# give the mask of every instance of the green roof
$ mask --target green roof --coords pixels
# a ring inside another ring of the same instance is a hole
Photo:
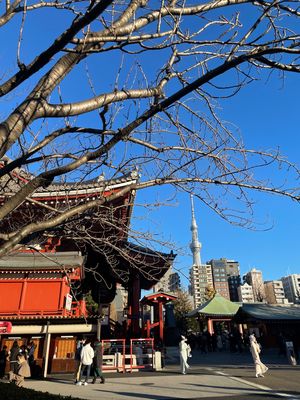
[[[198,315],[211,316],[234,316],[237,312],[241,304],[232,302],[224,297],[217,293],[216,293],[213,298],[204,303],[194,310],[187,314],[187,317],[194,317]]]

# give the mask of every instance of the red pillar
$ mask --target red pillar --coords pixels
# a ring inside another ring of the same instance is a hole
[[[158,303],[159,317],[159,333],[160,339],[163,343],[164,335],[164,328],[163,311],[163,303],[161,302]]]
[[[213,320],[209,318],[208,318],[207,322],[208,332],[212,335],[214,333],[213,326]]]
[[[146,337],[149,338],[150,338],[151,330],[151,324],[150,320],[147,320],[146,323]]]
[[[138,275],[135,275],[132,279],[131,283],[131,288],[130,293],[128,299],[128,303],[129,317],[128,326],[130,327],[132,336],[137,337],[140,335],[140,328],[139,324],[140,312],[140,304],[139,304],[141,292],[140,285],[140,279]]]

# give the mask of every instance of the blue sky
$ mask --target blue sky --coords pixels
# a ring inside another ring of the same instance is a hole
[[[289,273],[300,273],[300,205],[288,199],[277,196],[264,195],[255,193],[253,196],[257,204],[255,217],[257,230],[249,230],[234,226],[223,220],[197,200],[195,200],[196,217],[199,231],[199,239],[202,244],[202,262],[215,258],[225,257],[239,262],[242,274],[254,267],[263,271],[264,280],[277,279]],[[298,110],[299,82],[299,76],[291,75],[283,81],[274,75],[269,83],[259,82],[247,87],[236,96],[223,103],[222,117],[238,126],[241,130],[245,143],[250,147],[270,149],[279,147],[282,152],[288,156],[291,161],[299,162],[300,146],[299,126],[300,115]],[[173,204],[167,201],[167,206],[148,212],[148,220],[141,222],[144,229],[154,232],[167,240],[174,241],[180,250],[173,267],[180,272],[184,287],[188,285],[187,275],[192,261],[189,245],[191,238],[190,225],[191,221],[190,200],[187,194],[180,194]],[[151,189],[137,195],[137,205],[135,215],[140,215],[138,204],[143,201],[150,202],[151,198],[158,202],[170,197],[172,192],[169,187],[162,190]],[[147,210],[143,209],[142,213],[147,214]]]
[[[252,194],[257,203],[255,218],[257,222],[257,230],[248,230],[233,226],[223,220],[195,199],[196,215],[199,232],[199,239],[202,244],[202,261],[223,257],[239,261],[242,274],[253,267],[261,269],[265,279],[275,279],[290,273],[300,273],[300,264],[299,249],[300,207],[288,199],[272,196]],[[299,162],[300,139],[299,134],[299,76],[291,75],[283,81],[278,74],[272,74],[269,80],[264,75],[261,82],[254,82],[245,88],[235,96],[223,101],[218,111],[223,120],[229,121],[240,128],[247,148],[278,148],[294,162]],[[174,190],[167,187],[146,190],[137,194],[135,210],[133,216],[133,227],[153,233],[157,241],[173,241],[173,251],[178,253],[174,267],[181,272],[184,286],[188,284],[186,277],[192,261],[189,246],[191,237],[190,228],[191,219],[190,200],[187,194],[180,193],[174,198]],[[65,25],[63,19],[57,18],[54,22],[48,9],[32,15],[27,20],[21,56],[24,63],[32,59],[34,46],[43,49],[52,42],[53,29],[60,33]],[[94,79],[95,89],[98,93],[108,89],[110,80],[105,81],[102,76],[113,78],[116,70],[101,61],[96,62],[97,56],[93,56],[90,71]],[[12,44],[17,35],[12,36],[12,28],[10,24],[0,32],[3,44],[0,53],[0,62],[6,61],[8,70],[15,64],[15,52],[16,42]],[[74,71],[64,84],[64,101],[77,100],[84,94],[85,98],[91,96],[91,92],[88,88],[87,80],[80,80],[80,85],[73,85],[79,71]],[[160,60],[152,56],[142,59],[152,69]],[[27,82],[23,87],[18,89],[16,94],[16,103],[23,97],[27,87]],[[165,207],[140,207],[139,203],[166,203]],[[7,99],[1,99],[1,118],[7,113]],[[89,113],[82,121],[94,122],[96,127],[99,121],[98,117],[92,120]],[[47,15],[48,27],[44,26],[44,19],[40,17]],[[276,180],[276,174],[270,177]],[[36,40],[29,40],[33,35]],[[83,65],[79,70],[85,70]]]

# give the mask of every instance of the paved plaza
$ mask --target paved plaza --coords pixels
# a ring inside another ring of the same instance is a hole
[[[241,396],[241,398],[251,398],[253,394],[258,394],[262,392],[259,387],[241,380],[237,381],[229,377],[207,373],[199,374],[179,375],[173,374],[167,375],[141,376],[142,374],[132,377],[116,377],[108,379],[105,385],[98,384],[85,386],[76,386],[69,381],[63,380],[42,382],[34,381],[27,381],[26,386],[36,390],[42,390],[52,393],[77,397],[90,400],[107,399],[123,400],[127,399],[191,399]]]
[[[211,353],[204,355],[194,352],[188,375],[180,375],[178,365],[168,365],[162,372],[138,372],[122,374],[118,373],[112,373],[106,374],[106,383],[103,385],[99,383],[82,386],[74,385],[71,375],[63,375],[49,376],[47,380],[26,380],[25,386],[32,389],[57,394],[91,400],[107,399],[122,400],[136,399],[153,400],[190,399],[216,399],[229,398],[233,400],[286,398],[287,399],[300,399],[300,368],[290,366],[284,357],[279,358],[275,353],[264,354],[262,358],[270,368],[265,377],[258,379],[254,377],[254,368],[249,354]]]

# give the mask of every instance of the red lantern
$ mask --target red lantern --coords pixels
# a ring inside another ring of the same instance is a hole
[[[7,321],[0,321],[0,333],[2,334],[6,333],[10,333],[12,329],[12,323]]]

